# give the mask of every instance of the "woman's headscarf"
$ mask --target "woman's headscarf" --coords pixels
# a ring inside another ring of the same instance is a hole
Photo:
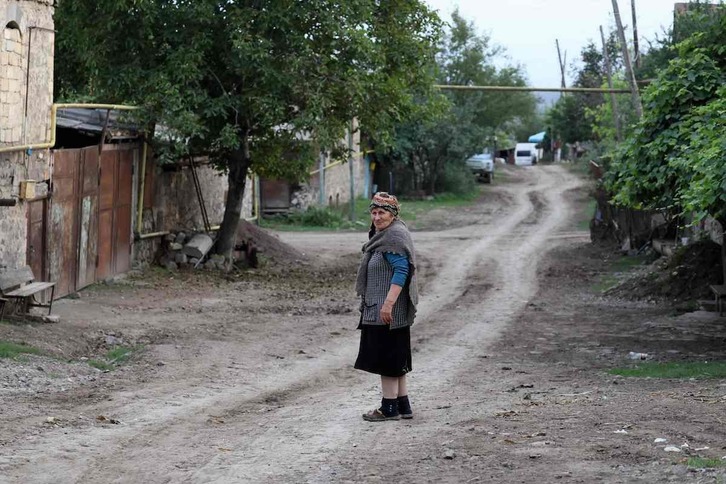
[[[377,192],[373,196],[369,206],[369,211],[375,208],[379,208],[388,211],[397,217],[400,209],[400,205],[396,197],[386,192]]]

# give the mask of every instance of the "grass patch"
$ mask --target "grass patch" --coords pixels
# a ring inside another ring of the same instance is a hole
[[[620,256],[609,261],[606,271],[598,277],[598,281],[591,288],[597,293],[602,293],[617,286],[620,282],[621,278],[621,274],[626,273],[637,267],[652,261],[652,256],[647,254],[632,256]]]
[[[277,215],[262,219],[260,226],[279,230],[296,231],[337,230],[351,230],[358,229],[362,230],[366,226],[349,221],[349,206],[345,205],[337,208],[312,206],[304,211],[293,211],[289,213]]]
[[[687,460],[686,465],[691,468],[703,469],[712,468],[722,468],[726,467],[726,461],[718,458],[689,457]]]
[[[11,343],[13,342],[0,341],[0,358],[16,358],[21,355],[26,354],[31,354],[38,355],[42,354],[42,351],[36,348],[23,344]]]
[[[636,365],[634,368],[619,368],[610,370],[610,374],[628,377],[651,378],[680,379],[722,379],[726,378],[726,362],[722,361],[715,362],[668,362],[664,363],[654,362],[647,362]]]
[[[340,230],[367,231],[370,225],[369,199],[361,198],[355,200],[355,222],[349,221],[349,204],[337,208],[312,206],[303,212],[293,212],[289,214],[282,214],[262,219],[260,226],[266,228],[287,231],[315,231]],[[401,216],[405,221],[416,221],[417,216],[438,208],[446,208],[472,205],[481,194],[482,189],[478,188],[469,193],[461,195],[457,194],[445,193],[438,194],[429,199],[413,199],[401,198],[400,202],[402,207]]]
[[[585,231],[589,231],[590,227],[590,222],[594,215],[597,205],[597,201],[593,198],[588,198],[587,203],[582,207],[578,216],[578,221],[577,226],[578,230]]]
[[[569,171],[576,174],[583,176],[590,177],[591,173],[589,163],[589,159],[582,158],[577,160],[561,163],[561,166],[565,167]]]
[[[141,350],[144,347],[140,345],[131,347],[117,346],[108,351],[102,359],[89,359],[88,362],[89,365],[102,371],[110,371],[127,361],[134,354]]]

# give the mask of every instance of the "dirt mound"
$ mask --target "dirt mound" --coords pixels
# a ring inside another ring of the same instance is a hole
[[[683,302],[701,299],[707,299],[712,297],[709,285],[720,283],[722,279],[721,258],[721,249],[719,245],[711,241],[700,241],[680,249],[671,257],[659,259],[642,271],[607,292],[608,294],[632,300],[653,299],[665,299],[675,302]]]
[[[252,247],[256,250],[258,258],[260,256],[275,265],[288,266],[302,264],[308,262],[307,256],[293,247],[268,232],[249,222],[241,220],[237,232],[237,244],[247,251],[248,258]]]

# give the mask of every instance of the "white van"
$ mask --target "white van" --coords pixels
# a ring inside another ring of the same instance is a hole
[[[515,165],[535,165],[538,160],[538,151],[536,147],[536,143],[517,143],[515,147]]]

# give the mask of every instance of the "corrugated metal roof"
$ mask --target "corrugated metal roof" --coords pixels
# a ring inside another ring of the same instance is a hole
[[[126,139],[139,137],[141,131],[138,125],[123,120],[125,113],[120,111],[101,109],[65,108],[57,111],[57,127],[71,129],[78,131],[100,135],[106,125],[106,120],[108,115],[107,135],[112,139]]]

